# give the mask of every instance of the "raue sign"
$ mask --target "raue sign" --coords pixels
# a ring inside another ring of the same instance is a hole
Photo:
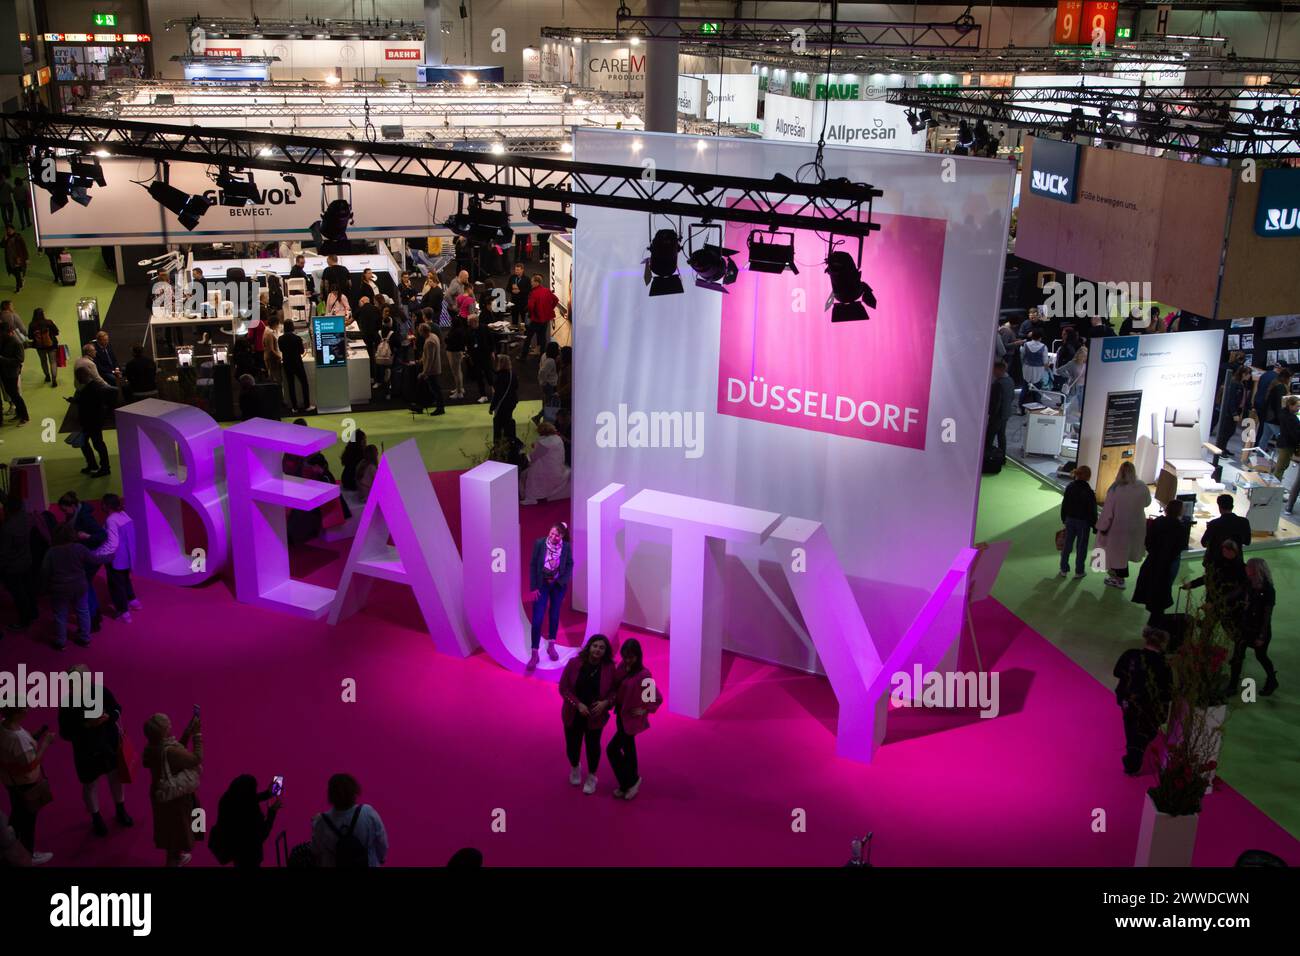
[[[318,509],[340,495],[336,485],[283,474],[283,455],[309,456],[334,444],[333,432],[258,418],[224,430],[205,413],[192,407],[149,398],[118,410],[117,424],[127,510],[139,525],[140,575],[182,586],[200,585],[232,564],[237,599],[242,603],[333,624],[363,608],[376,578],[411,587],[436,650],[458,658],[480,649],[511,672],[526,674],[530,630],[520,599],[520,555],[517,471],[513,466],[488,461],[460,476],[462,541],[459,553],[413,438],[386,451],[358,522],[337,589],[297,580],[290,576],[286,511]],[[587,631],[616,637],[623,618],[626,569],[620,543],[625,526],[638,524],[667,530],[672,540],[669,710],[692,718],[702,716],[721,688],[722,636],[717,610],[727,543],[775,543],[804,555],[800,571],[787,571],[788,580],[840,706],[837,753],[867,762],[883,737],[891,674],[919,663],[933,667],[950,654],[961,626],[976,551],[962,550],[904,634],[882,653],[863,620],[851,588],[821,522],[719,502],[611,483],[585,502],[589,532],[585,566],[589,599]],[[196,512],[206,541],[185,541],[182,504]],[[556,662],[542,660],[534,676],[556,681],[571,649]],[[225,484],[215,469],[224,453]]]

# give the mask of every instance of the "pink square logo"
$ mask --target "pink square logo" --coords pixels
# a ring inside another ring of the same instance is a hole
[[[946,227],[945,220],[875,213],[880,229],[864,242],[861,277],[871,286],[878,303],[867,321],[833,323],[825,305],[832,289],[825,271],[826,241],[807,231],[795,232],[795,260],[800,273],[768,274],[749,272],[746,240],[753,226],[731,223],[725,226],[725,245],[740,252],[735,258],[742,271],[722,302],[717,410],[720,414],[918,449],[925,447],[935,334]],[[836,248],[856,254],[857,240],[848,240]]]

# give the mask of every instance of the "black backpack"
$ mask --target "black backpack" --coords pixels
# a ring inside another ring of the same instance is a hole
[[[363,806],[358,805],[349,821],[341,830],[334,826],[328,815],[321,815],[326,825],[338,838],[335,850],[335,867],[344,869],[369,867],[369,853],[364,844],[353,833]]]

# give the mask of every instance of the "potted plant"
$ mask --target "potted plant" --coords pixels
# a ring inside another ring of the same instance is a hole
[[[1156,785],[1148,790],[1141,821],[1135,866],[1190,866],[1199,814],[1205,797],[1213,787],[1227,714],[1225,699],[1228,663],[1232,646],[1223,623],[1225,617],[1216,601],[1189,608],[1182,642],[1170,658],[1172,676],[1169,713],[1164,752],[1158,764]]]

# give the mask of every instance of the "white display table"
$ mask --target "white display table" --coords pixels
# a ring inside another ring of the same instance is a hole
[[[369,356],[363,344],[350,341],[348,351],[347,369],[349,401],[353,406],[367,404],[371,401],[371,385]],[[312,404],[316,404],[316,363],[310,349],[304,357],[304,368],[308,382]]]

